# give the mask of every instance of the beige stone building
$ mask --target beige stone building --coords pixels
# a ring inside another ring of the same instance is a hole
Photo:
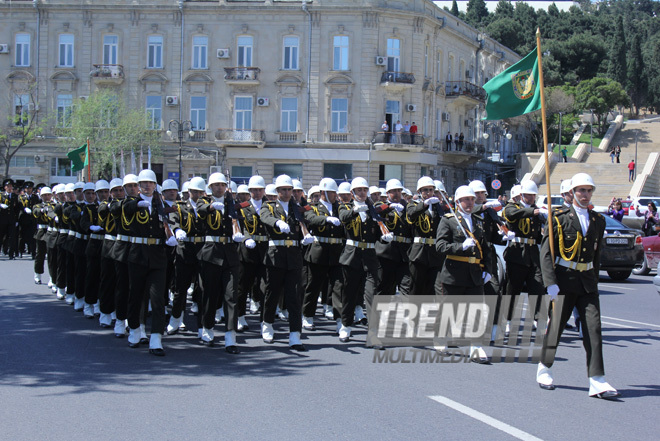
[[[444,181],[450,190],[472,178],[487,181],[495,173],[512,169],[515,155],[527,147],[527,134],[497,125],[486,127],[479,121],[485,102],[482,84],[518,60],[520,56],[426,0],[315,0],[309,1],[257,0],[176,1],[172,0],[0,0],[0,75],[7,104],[0,107],[2,117],[26,110],[20,95],[26,84],[36,84],[36,95],[26,108],[41,115],[52,114],[63,125],[75,99],[91,95],[100,87],[115,88],[131,106],[148,111],[154,128],[162,131],[162,153],[152,161],[159,178],[179,177],[179,133],[182,137],[182,172],[185,180],[194,175],[206,176],[214,170],[229,170],[236,180],[258,173],[268,180],[283,172],[302,179],[307,188],[326,175],[338,179],[364,176],[373,184],[397,177],[413,190],[417,179],[425,174]],[[47,182],[70,180],[65,153],[57,144],[54,130],[46,130],[42,138],[20,151],[12,161],[10,176]],[[398,123],[416,123],[417,134],[393,133]],[[446,133],[464,135],[460,151],[456,139],[447,150]],[[179,132],[178,121],[192,125]]]

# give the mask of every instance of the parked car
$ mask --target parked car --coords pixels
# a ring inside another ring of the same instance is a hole
[[[644,258],[640,265],[633,269],[633,274],[638,275],[648,275],[652,269],[657,267],[660,262],[660,232],[657,235],[644,237],[643,236],[642,241],[644,252]],[[660,231],[660,225],[655,228]]]
[[[622,208],[624,211],[624,215],[629,215],[629,209],[633,201],[630,199],[621,200]]]
[[[627,279],[630,275],[635,267],[641,266],[644,259],[644,251],[641,230],[630,228],[608,216],[604,216],[606,223],[606,230],[608,234],[604,239],[603,249],[601,251],[601,265],[600,269],[606,271],[613,280],[619,281]]]
[[[553,209],[561,207],[564,203],[564,198],[560,195],[551,195],[552,205]],[[547,208],[547,195],[538,195],[536,201],[537,207],[542,208]]]
[[[635,210],[639,209],[640,214],[644,215],[648,209],[648,204],[652,202],[657,206],[655,207],[660,207],[660,197],[640,196],[633,199],[629,207],[631,211],[630,212],[631,217],[636,215]]]

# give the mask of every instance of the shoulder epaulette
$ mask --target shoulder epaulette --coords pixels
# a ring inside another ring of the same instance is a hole
[[[453,213],[447,213],[442,217],[450,218],[455,216],[455,214]]]

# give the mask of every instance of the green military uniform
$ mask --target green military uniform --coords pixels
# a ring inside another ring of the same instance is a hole
[[[439,292],[442,284],[440,276],[443,267],[444,255],[436,246],[436,236],[441,219],[445,212],[445,208],[438,203],[428,206],[422,201],[413,201],[406,206],[406,219],[411,226],[412,244],[409,251],[411,288],[410,286],[410,295],[433,295]]]

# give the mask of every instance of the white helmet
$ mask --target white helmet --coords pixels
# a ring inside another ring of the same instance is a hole
[[[592,186],[595,192],[596,187],[592,178],[589,174],[585,173],[578,173],[571,178],[571,190],[579,186]]]
[[[368,183],[365,178],[359,177],[355,177],[352,181],[350,185],[350,191],[352,192],[354,189],[359,188],[365,188],[369,189],[369,187]]]
[[[263,177],[257,175],[253,175],[249,180],[248,185],[248,189],[258,189],[265,188],[265,182]]]
[[[461,198],[468,197],[476,197],[474,190],[469,186],[465,185],[464,185],[457,188],[455,193],[454,200],[458,202]]]
[[[444,184],[439,180],[433,180],[434,183],[437,191],[445,192],[446,194],[446,190]]]
[[[243,184],[242,184],[238,186],[236,193],[239,194],[243,193],[248,194],[249,194],[249,190],[247,185]]]
[[[84,183],[83,188],[82,187],[83,192],[89,190],[95,191],[96,187],[95,184],[91,182],[86,182],[88,183]]]
[[[304,192],[301,181],[297,180],[298,179],[293,179],[292,181],[293,185],[293,189],[296,190],[303,190]]]
[[[57,184],[55,187],[54,191],[56,194],[60,194],[65,192],[65,184]]]
[[[141,171],[140,172],[138,176],[138,182],[150,182],[157,183],[156,175],[155,174],[152,170],[146,169]]]
[[[189,187],[190,183],[190,181],[187,181],[183,183],[181,192],[184,193],[188,192]]]
[[[534,195],[538,194],[538,188],[535,182],[531,180],[526,180],[522,182],[521,183],[521,188],[520,193],[523,194],[534,194]]]
[[[216,183],[221,183],[228,184],[228,182],[224,174],[220,173],[213,173],[209,178],[208,184],[209,186]]]
[[[83,189],[85,184],[84,182],[79,181],[74,184],[74,190],[81,189]]]
[[[210,196],[212,195],[212,191],[210,187],[210,185],[207,185],[205,190],[206,194]]]
[[[194,177],[189,181],[188,190],[205,191],[206,191],[206,184],[205,180],[201,177]]]
[[[386,192],[385,188],[381,187],[380,189],[379,187],[379,191],[381,194],[382,196],[385,192],[386,194]]]
[[[337,184],[335,180],[331,178],[324,178],[319,182],[319,187],[320,191],[332,191],[337,192],[338,188]]]
[[[156,192],[161,193],[162,193],[162,186],[158,184],[156,186]]]
[[[478,192],[487,192],[487,190],[483,182],[478,180],[473,180],[475,181],[470,182],[469,186],[475,193]]]
[[[178,192],[178,186],[176,182],[172,179],[166,179],[162,184],[162,189],[163,191],[170,190],[177,190]]]
[[[75,184],[73,183],[67,183],[64,188],[64,192],[74,192],[75,188]]]
[[[518,184],[517,184],[512,187],[510,192],[511,194],[511,198],[513,198],[521,195],[521,186]]]
[[[412,191],[407,188],[403,188],[402,192],[407,195],[410,196],[414,195],[410,192]]]
[[[288,175],[283,174],[278,176],[275,181],[275,188],[284,187],[294,187],[292,180]]]
[[[347,182],[342,182],[338,187],[337,193],[340,194],[350,194],[351,190],[351,184]]]
[[[110,184],[105,180],[98,180],[95,184],[95,191],[104,190],[110,190]]]
[[[320,193],[320,189],[319,186],[315,185],[310,188],[308,194],[311,195],[315,193]]]
[[[44,186],[46,187],[42,187],[40,191],[40,195],[51,194],[52,194],[52,191],[50,187]]]
[[[401,183],[398,179],[391,179],[387,181],[385,190],[388,192],[391,190],[395,190],[398,189],[403,190],[403,187]]]
[[[265,188],[265,195],[273,196],[277,196],[278,195],[277,193],[275,184],[267,184]]]
[[[137,184],[138,182],[138,177],[134,174],[128,174],[124,176],[123,183],[124,186],[128,184]]]
[[[230,188],[232,193],[236,193],[238,188],[237,184],[233,181],[231,181],[229,182],[229,186]]]
[[[434,182],[431,178],[427,176],[423,176],[418,180],[417,185],[417,190],[418,192],[421,188],[430,186],[434,188],[436,188],[436,186]]]
[[[371,195],[375,193],[381,193],[381,189],[375,186],[370,186],[369,189],[369,194]]]
[[[111,190],[114,188],[123,186],[123,182],[121,178],[113,178],[110,182],[110,188]]]
[[[571,185],[571,179],[566,179],[562,181],[560,185],[560,194],[568,193],[572,188]]]

